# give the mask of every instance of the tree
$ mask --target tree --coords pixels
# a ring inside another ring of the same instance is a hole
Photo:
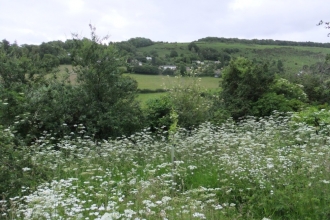
[[[323,24],[326,29],[330,29],[330,22],[325,22],[322,20],[316,25],[321,26],[323,26]],[[329,32],[327,36],[330,37],[330,33]]]
[[[42,67],[47,71],[45,72],[49,72],[53,69],[59,66],[60,62],[60,61],[56,56],[49,54],[45,54],[43,57],[41,63],[42,61]]]
[[[192,42],[188,44],[188,50],[190,50],[190,51],[198,53],[199,52],[199,48],[196,44],[195,42]]]
[[[221,94],[224,104],[225,108],[231,113],[234,119],[238,119],[240,117],[248,115],[254,102],[255,102],[266,93],[270,86],[273,82],[275,78],[274,73],[269,71],[267,64],[256,64],[252,62],[245,58],[240,57],[235,60],[232,60],[229,65],[223,72],[223,77],[222,86],[223,90]]]
[[[137,82],[131,78],[123,76],[118,68],[125,65],[125,60],[121,58],[117,50],[111,45],[102,44],[107,38],[99,38],[95,32],[96,28],[90,25],[91,33],[91,39],[85,39],[81,40],[74,34],[75,42],[75,49],[73,50],[74,62],[74,71],[77,75],[79,94],[79,119],[78,123],[82,123],[88,128],[88,132],[92,134],[97,138],[101,138],[116,137],[124,134],[128,134],[136,131],[142,124],[142,116],[139,104],[135,99],[137,92]]]
[[[137,38],[132,38],[127,41],[133,45],[138,48],[140,47],[144,47],[153,45],[153,41],[147,38],[139,37],[135,37]]]
[[[178,54],[176,50],[171,50],[170,55],[170,57],[175,58],[173,57],[178,57]]]
[[[34,123],[40,119],[40,112],[44,112],[43,110],[39,111],[40,107],[44,107],[47,105],[35,105],[30,101],[36,98],[39,99],[41,93],[37,93],[37,91],[46,91],[49,85],[49,82],[45,76],[53,70],[53,67],[58,65],[58,59],[52,55],[48,55],[55,59],[55,63],[50,64],[51,59],[47,60],[45,55],[45,61],[40,60],[39,54],[35,47],[27,47],[29,46],[18,47],[16,43],[12,44],[7,43],[5,44],[0,44],[0,124],[6,127],[10,126],[14,128],[17,132],[15,136],[17,138],[21,137],[25,139],[26,134],[32,131],[30,129],[37,130],[41,136],[40,130],[34,128],[40,126]]]

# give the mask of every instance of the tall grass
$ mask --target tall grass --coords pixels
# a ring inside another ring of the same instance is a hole
[[[34,144],[32,156],[34,163],[51,168],[55,178],[50,182],[42,184],[32,191],[24,187],[20,190],[28,192],[26,196],[11,197],[11,205],[1,216],[6,219],[184,219],[330,219],[330,163],[329,138],[330,126],[323,126],[316,135],[315,128],[303,123],[294,122],[291,116],[282,116],[278,114],[267,118],[259,119],[249,117],[237,124],[230,120],[219,126],[206,123],[191,131],[179,129],[169,141],[163,131],[153,135],[146,129],[131,136],[95,143],[80,130],[67,136],[56,144],[52,144],[52,135],[46,134],[44,138]],[[175,147],[174,164],[171,163],[171,147]],[[21,172],[29,174],[28,168]]]

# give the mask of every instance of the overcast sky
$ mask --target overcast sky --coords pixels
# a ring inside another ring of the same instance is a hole
[[[321,19],[330,21],[330,0],[198,0],[75,0],[0,0],[0,40],[6,39],[12,43],[16,40],[18,44],[37,44],[54,40],[64,40],[72,38],[72,32],[84,37],[89,37],[89,23],[95,26],[99,36],[110,35],[110,41],[123,41],[135,37],[145,37],[155,41],[182,42],[189,42],[210,36],[219,37],[249,39],[268,39],[297,41],[330,42],[330,38],[326,36],[329,30],[316,25]]]

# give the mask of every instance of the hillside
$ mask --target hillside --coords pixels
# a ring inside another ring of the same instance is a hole
[[[329,53],[329,48],[322,47],[302,46],[290,46],[268,45],[248,44],[233,42],[235,43],[211,42],[198,41],[194,43],[202,50],[205,49],[212,48],[221,53],[221,52],[231,57],[231,59],[240,56],[242,56],[252,60],[263,61],[269,61],[271,62],[280,60],[283,62],[285,73],[292,74],[299,72],[301,70],[318,62],[323,62],[327,53]],[[150,46],[137,48],[137,52],[150,56],[156,51],[159,57],[163,59],[170,56],[171,51],[175,50],[179,55],[177,58],[166,61],[176,63],[181,62],[183,57],[189,57],[200,58],[197,52],[191,52],[188,48],[189,43],[168,43],[158,42]]]

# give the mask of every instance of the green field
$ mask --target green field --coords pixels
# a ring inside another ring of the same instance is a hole
[[[177,78],[173,77],[158,75],[152,75],[130,74],[125,74],[135,79],[138,83],[138,88],[141,90],[152,90],[154,91],[162,89],[170,88],[174,85],[179,83],[182,84],[188,83],[193,83],[193,80],[198,80],[202,88],[211,92],[215,92],[218,91],[221,79],[213,77],[203,77],[195,79],[190,77]],[[142,106],[150,99],[154,99],[159,97],[165,94],[162,92],[154,92],[150,93],[139,93],[138,100],[142,102]]]
[[[145,89],[151,90],[164,89],[165,87],[169,87],[178,81],[178,79],[174,77],[159,75],[152,75],[132,74],[124,74],[131,77],[135,79],[138,83],[138,88],[142,90]],[[213,77],[201,77],[200,79],[200,83],[203,88],[210,90],[215,90],[220,87],[219,86],[220,82],[221,79]],[[189,83],[195,80],[191,77],[185,77],[180,79],[183,82]]]

